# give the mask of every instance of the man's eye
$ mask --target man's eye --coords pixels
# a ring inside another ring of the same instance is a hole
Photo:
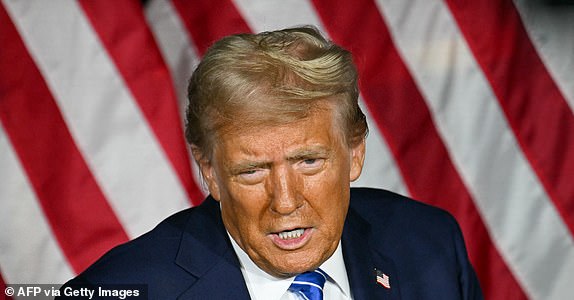
[[[265,175],[265,174],[264,170],[260,169],[247,169],[249,170],[245,170],[238,173],[238,177],[241,181],[242,182],[248,184],[255,184],[261,181]]]
[[[323,165],[325,160],[320,158],[309,158],[302,160],[299,164],[300,168],[306,173],[310,173],[315,172],[321,169]]]
[[[304,160],[303,159],[303,163],[308,166],[318,166],[323,164],[325,160],[326,159],[320,158],[309,158]]]
[[[316,163],[317,161],[318,160],[314,158],[312,159],[305,159],[303,162],[308,165],[312,165]]]

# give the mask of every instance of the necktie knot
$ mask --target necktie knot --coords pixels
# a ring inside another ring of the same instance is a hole
[[[303,273],[296,276],[293,282],[289,288],[289,290],[300,295],[305,299],[312,300],[323,300],[323,288],[326,281],[326,274],[320,269],[312,271]]]

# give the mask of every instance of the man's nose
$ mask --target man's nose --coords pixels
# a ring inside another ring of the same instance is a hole
[[[297,185],[298,185],[296,176],[293,171],[288,167],[274,169],[273,172],[271,187],[272,191],[271,204],[271,209],[281,215],[289,215],[298,209],[303,203],[300,193],[298,192]]]

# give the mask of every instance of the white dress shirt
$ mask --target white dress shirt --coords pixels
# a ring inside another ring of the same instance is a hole
[[[294,277],[284,279],[275,277],[268,274],[259,268],[239,246],[231,236],[230,237],[233,247],[239,259],[241,266],[241,270],[249,292],[250,296],[253,300],[295,300],[300,299],[298,295],[287,290],[294,279]],[[320,266],[323,271],[328,274],[328,278],[323,289],[325,300],[351,300],[352,298],[346,270],[342,254],[340,241],[338,247],[331,257]]]

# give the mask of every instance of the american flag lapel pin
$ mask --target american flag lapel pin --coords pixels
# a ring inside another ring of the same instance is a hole
[[[388,289],[390,289],[391,288],[390,283],[390,279],[388,275],[377,269],[375,269],[376,277],[376,282],[380,285]]]

